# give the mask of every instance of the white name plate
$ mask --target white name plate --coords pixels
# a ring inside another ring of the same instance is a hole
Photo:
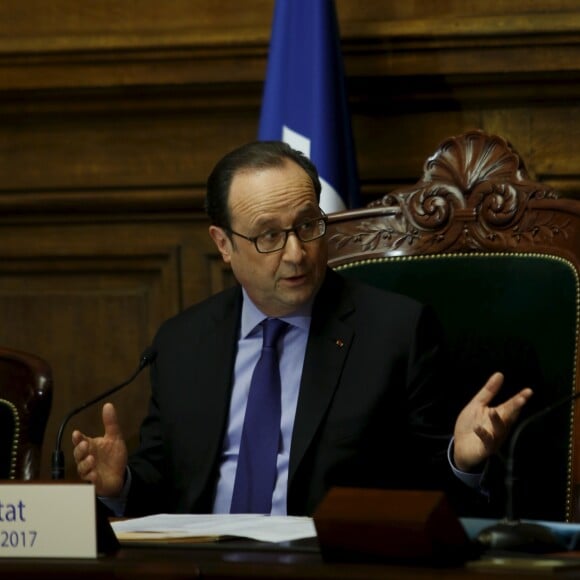
[[[1,482],[0,487],[0,558],[97,558],[95,503],[94,486],[85,484],[47,483],[15,483]]]

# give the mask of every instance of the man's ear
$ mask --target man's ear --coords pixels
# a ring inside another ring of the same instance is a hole
[[[223,261],[228,264],[230,263],[231,259],[232,245],[231,240],[223,229],[212,224],[209,228],[209,233],[222,257]]]

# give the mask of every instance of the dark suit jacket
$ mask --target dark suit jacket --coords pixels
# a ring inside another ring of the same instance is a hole
[[[429,309],[408,298],[349,281],[330,270],[314,303],[290,453],[288,501],[288,514],[311,514],[332,485],[397,488],[442,487],[443,472],[450,472],[444,457],[452,425],[450,415],[438,402],[445,387],[436,379],[440,371],[439,327]],[[129,458],[133,481],[127,504],[127,515],[161,512],[210,512],[217,479],[222,440],[226,431],[242,299],[239,287],[224,291],[164,322],[154,341],[158,354],[151,371],[152,393],[149,412],[142,426],[140,448]]]

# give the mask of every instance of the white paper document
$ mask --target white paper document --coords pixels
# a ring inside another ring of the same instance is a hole
[[[120,541],[191,539],[208,540],[229,537],[247,538],[267,542],[279,542],[316,537],[316,531],[312,518],[293,516],[275,516],[252,514],[159,514],[145,517],[113,522],[112,527]]]

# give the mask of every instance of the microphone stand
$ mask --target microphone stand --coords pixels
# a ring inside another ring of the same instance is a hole
[[[102,393],[72,410],[66,415],[61,423],[57,434],[55,448],[52,454],[51,465],[51,474],[52,480],[64,480],[65,463],[64,456],[61,447],[62,439],[65,428],[71,418],[92,405],[111,395],[132,382],[144,368],[153,362],[156,357],[156,351],[149,347],[141,354],[139,365],[132,375],[125,381]]]
[[[477,537],[477,541],[488,549],[533,553],[543,553],[559,551],[563,551],[568,548],[554,535],[550,529],[540,524],[524,523],[515,517],[514,502],[514,465],[515,447],[522,432],[527,426],[565,404],[573,402],[580,396],[580,391],[560,399],[554,403],[530,416],[519,424],[511,437],[506,464],[505,484],[506,488],[506,501],[505,518],[496,524],[483,529]]]

